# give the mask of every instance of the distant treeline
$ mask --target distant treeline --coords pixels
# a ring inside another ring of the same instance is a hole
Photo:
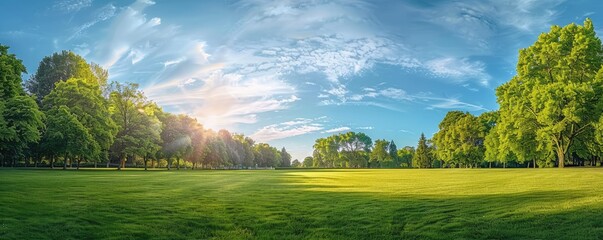
[[[542,33],[531,47],[520,49],[516,73],[513,78],[496,89],[497,100],[500,106],[499,111],[485,112],[478,117],[466,112],[450,111],[439,125],[439,131],[428,141],[422,134],[416,150],[411,146],[398,151],[393,141],[377,140],[374,144],[366,134],[350,132],[316,140],[313,156],[292,164],[307,167],[489,167],[493,166],[540,167],[563,167],[567,165],[580,166],[600,166],[603,153],[603,48],[590,19],[586,19],[583,26],[571,24],[564,27],[552,26],[549,33]]]
[[[145,97],[136,84],[115,82],[108,84],[108,71],[96,64],[87,62],[80,56],[68,51],[53,54],[42,59],[36,72],[23,84],[21,76],[26,70],[20,59],[8,52],[8,46],[0,46],[0,166],[77,167],[81,165],[115,167],[119,169],[129,166],[179,168],[248,168],[289,167],[291,157],[284,148],[279,150],[265,143],[257,143],[252,139],[241,134],[232,134],[226,130],[216,132],[204,128],[196,119],[186,115],[177,115],[165,112],[156,104]]]

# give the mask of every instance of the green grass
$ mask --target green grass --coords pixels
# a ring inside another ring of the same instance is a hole
[[[443,239],[603,239],[603,169],[475,169],[471,170],[435,169],[431,170],[307,170],[242,171],[100,171],[0,170],[0,239],[147,239],[151,238],[168,239],[422,239],[426,238]]]

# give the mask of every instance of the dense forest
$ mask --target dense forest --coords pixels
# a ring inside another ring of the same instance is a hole
[[[24,84],[20,75],[27,72],[23,64],[15,55],[8,52],[9,47],[0,45],[0,166],[68,167],[95,166],[116,167],[120,169],[127,166],[179,168],[217,168],[228,169],[289,167],[291,157],[284,147],[280,150],[265,143],[257,143],[252,139],[241,134],[233,134],[224,129],[217,132],[204,128],[196,119],[186,115],[177,115],[165,112],[153,101],[148,100],[135,83],[107,83],[109,75],[107,70],[69,51],[63,51],[43,58],[36,72]]]
[[[600,166],[603,147],[603,47],[589,18],[581,25],[553,26],[548,33],[542,33],[532,46],[520,50],[515,77],[495,89],[499,110],[475,115],[468,112],[449,111],[439,125],[439,131],[429,140],[422,133],[416,147],[407,146],[399,149],[394,142],[383,139],[374,141],[364,133],[348,132],[315,140],[313,155],[294,162],[284,148],[279,150],[265,143],[257,143],[248,137],[223,130],[217,132],[207,129],[193,117],[165,112],[155,103],[147,99],[135,83],[108,83],[108,71],[67,50],[45,57],[34,74],[23,83],[21,76],[27,70],[14,54],[9,54],[7,45],[0,47],[0,166],[74,166],[114,166],[119,169],[129,166],[191,168],[311,167],[330,168],[400,168],[465,167],[529,167]]]

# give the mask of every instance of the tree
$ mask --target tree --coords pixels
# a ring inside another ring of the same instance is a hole
[[[10,132],[5,140],[0,143],[2,147],[0,147],[3,153],[1,155],[5,157],[12,158],[14,167],[17,160],[25,156],[25,152],[28,148],[29,144],[38,142],[41,137],[41,131],[44,127],[43,120],[43,113],[38,108],[34,100],[28,96],[17,96],[8,99],[4,105],[2,113],[4,119],[8,130]]]
[[[313,161],[314,163],[313,157],[309,156],[305,158],[304,159],[302,165],[305,168],[309,168],[313,166]]]
[[[241,134],[235,134],[234,133],[233,138],[240,146],[240,153],[239,153],[242,159],[242,166],[246,168],[248,168],[254,166],[255,158],[253,150],[254,140]]]
[[[283,147],[280,152],[281,158],[281,167],[291,167],[291,155],[286,151],[285,147]]]
[[[47,111],[46,130],[43,138],[44,146],[51,154],[51,158],[54,159],[54,156],[63,156],[64,162],[63,169],[66,169],[68,160],[69,158],[77,160],[77,169],[79,169],[81,160],[86,157],[94,157],[89,155],[98,151],[98,149],[93,149],[99,145],[97,145],[88,130],[77,118],[75,114],[71,113],[67,107],[63,105],[55,107]]]
[[[41,131],[44,127],[43,122],[43,114],[38,108],[34,100],[30,97],[26,95],[21,85],[21,74],[26,73],[26,69],[20,60],[13,54],[9,54],[7,46],[0,45],[0,147],[0,159],[2,166],[8,160],[12,160],[13,167],[17,160],[23,157],[28,146],[39,141],[41,137]]]
[[[389,146],[390,142],[386,140],[382,139],[378,140],[376,140],[373,148],[370,154],[369,155],[369,167],[375,167],[373,168],[383,167],[385,162],[390,158],[389,150]]]
[[[39,102],[54,89],[56,83],[67,80],[71,78],[75,78],[82,79],[90,84],[98,86],[105,85],[108,75],[105,70],[101,70],[102,68],[96,64],[92,67],[80,56],[70,51],[63,51],[43,58],[36,72],[25,84],[28,91],[32,94],[36,95]]]
[[[572,146],[587,132],[594,131],[594,124],[601,118],[603,110],[601,98],[603,91],[603,51],[601,40],[597,37],[591,19],[586,19],[583,26],[571,24],[564,27],[553,26],[549,32],[541,34],[533,45],[520,51],[517,67],[517,74],[508,82],[497,88],[496,93],[500,108],[499,134],[501,139],[510,144],[504,150],[513,152],[520,160],[535,159],[544,159],[545,163],[556,160],[560,168],[564,167]]]
[[[142,157],[146,168],[148,158],[158,151],[161,140],[160,136],[161,130],[161,123],[155,113],[161,110],[154,103],[147,101],[142,92],[138,90],[138,85],[134,84],[127,84],[113,83],[112,90],[109,100],[109,109],[111,117],[116,124],[118,130],[111,148],[112,153],[116,154],[119,160],[118,169],[125,167],[125,163],[128,156],[135,156],[137,155]]]
[[[161,149],[163,155],[168,161],[167,169],[171,171],[172,161],[175,157],[177,161],[177,168],[179,169],[180,164],[179,163],[181,158],[187,154],[191,149],[191,138],[187,128],[189,120],[187,115],[175,115],[167,113],[160,117],[163,126],[163,130],[161,133],[162,145]]]
[[[427,140],[425,137],[423,133],[421,135],[412,161],[415,167],[422,168],[430,168],[432,164],[432,160],[431,155],[428,149]]]
[[[56,107],[65,106],[89,132],[93,136],[95,146],[91,149],[99,150],[91,154],[86,156],[91,158],[86,160],[102,161],[108,160],[108,151],[114,140],[114,137],[117,131],[117,127],[111,116],[107,106],[108,104],[107,100],[102,97],[98,85],[92,84],[82,79],[77,79],[73,78],[66,81],[58,82],[53,90],[42,101],[45,110],[49,110]]]
[[[396,165],[398,167],[408,168],[413,166],[413,160],[415,152],[415,148],[411,146],[405,146],[404,148],[400,149],[397,151],[398,161]]]
[[[348,133],[339,134],[339,140],[340,158],[344,159],[347,163],[348,167],[366,167],[368,164],[368,154],[372,145],[372,139],[363,133],[347,132]]]
[[[296,168],[298,168],[302,166],[302,162],[301,164],[300,161],[297,159],[296,159],[292,161],[291,167]]]
[[[259,167],[276,167],[280,166],[281,161],[281,157],[280,154],[277,149],[265,143],[259,143],[254,145],[254,152],[256,163]]]
[[[385,166],[383,167],[400,167],[400,165],[398,159],[398,150],[396,145],[392,139],[388,147],[388,156],[385,160]]]
[[[435,155],[449,165],[454,165],[470,167],[476,166],[483,161],[485,149],[483,145],[485,136],[494,124],[495,118],[495,114],[487,113],[480,117],[476,117],[469,113],[465,113],[458,111],[450,111],[445,117],[439,125],[439,131],[434,135],[433,139],[435,146]]]

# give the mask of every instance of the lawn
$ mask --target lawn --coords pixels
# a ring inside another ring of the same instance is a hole
[[[273,170],[251,171],[105,171],[82,170],[78,171],[44,170],[0,170],[0,239],[147,239],[151,238],[170,239],[445,239],[603,239],[603,169],[444,169],[422,170]]]

